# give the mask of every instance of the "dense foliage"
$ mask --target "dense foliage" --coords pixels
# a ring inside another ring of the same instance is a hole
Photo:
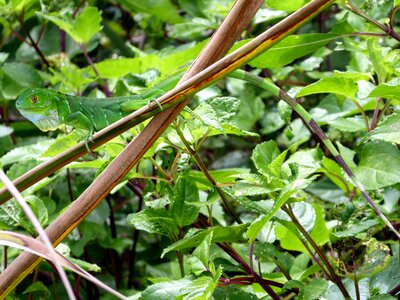
[[[282,298],[316,299],[394,299],[400,290],[399,240],[371,207],[320,139],[290,106],[268,91],[236,78],[227,78],[195,94],[189,105],[131,171],[80,225],[63,240],[58,249],[109,286],[136,299],[272,299],[274,294]],[[60,1],[46,0],[0,0],[0,165],[13,180],[86,138],[87,133],[64,126],[53,132],[42,132],[22,117],[15,108],[15,100],[25,88],[46,87],[65,93],[99,98],[140,94],[167,78],[186,70],[231,8],[232,0],[154,0],[150,1],[116,0]],[[399,223],[400,151],[399,77],[400,63],[395,17],[399,1],[349,1],[339,1],[243,68],[253,74],[270,79],[298,101],[322,128],[368,193],[395,228]],[[85,190],[122,150],[145,126],[140,124],[25,190],[23,195],[45,228]],[[16,298],[64,299],[67,294],[48,262],[43,262],[12,291]],[[235,47],[239,47],[300,7],[307,1],[266,1]],[[0,229],[36,236],[36,232],[14,199],[0,205]],[[107,299],[111,297],[88,281],[70,272],[68,276],[81,299]],[[1,250],[2,266],[10,265],[20,252],[12,248]],[[388,35],[379,25],[392,30]],[[264,286],[273,287],[272,296]]]

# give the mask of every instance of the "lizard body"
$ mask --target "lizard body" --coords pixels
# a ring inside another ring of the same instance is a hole
[[[30,88],[23,91],[18,98],[16,102],[16,107],[22,115],[43,131],[54,131],[62,124],[66,124],[76,128],[84,129],[89,131],[89,135],[92,136],[93,132],[101,129],[120,119],[130,113],[146,105],[152,100],[158,98],[161,94],[170,89],[176,84],[179,79],[178,75],[164,81],[159,85],[151,89],[140,95],[126,96],[110,98],[95,98],[67,95],[54,90],[39,88]]]

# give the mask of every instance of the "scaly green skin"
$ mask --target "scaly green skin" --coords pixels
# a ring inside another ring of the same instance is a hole
[[[140,95],[122,97],[106,98],[101,99],[67,95],[56,91],[38,88],[28,89],[24,90],[16,101],[16,107],[22,115],[36,125],[41,131],[51,131],[55,130],[62,124],[66,124],[78,128],[88,130],[90,138],[94,132],[104,128],[132,112],[148,104],[153,99],[158,98],[161,94],[170,89],[176,84],[179,78],[178,75],[164,81],[159,85],[152,89]]]

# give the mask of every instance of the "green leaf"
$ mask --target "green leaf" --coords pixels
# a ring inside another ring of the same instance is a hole
[[[245,291],[241,288],[240,288],[235,285],[229,285],[227,286],[222,286],[217,288],[214,293],[214,297],[215,299],[238,300],[244,300],[242,299],[251,300],[258,300],[259,298],[253,293]]]
[[[141,299],[146,300],[170,300],[183,294],[182,289],[188,286],[192,283],[192,277],[186,277],[178,280],[170,280],[167,282],[161,282],[151,285],[147,288],[141,293]]]
[[[275,200],[273,208],[266,214],[261,216],[257,219],[251,224],[246,232],[246,235],[249,239],[251,241],[255,240],[262,229],[267,222],[271,220],[271,219],[282,206],[282,205],[286,203],[293,194],[299,189],[305,188],[312,180],[308,180],[300,179],[302,180],[297,180],[286,186],[280,193],[277,199]]]
[[[100,13],[96,7],[91,7],[89,6],[84,8],[82,12],[74,20],[69,16],[62,15],[58,12],[55,12],[47,14],[42,14],[43,17],[52,22],[69,34],[77,43],[87,43],[96,33],[100,31],[101,27],[101,18]]]
[[[281,41],[250,62],[251,66],[259,68],[266,68],[281,67],[290,63],[296,59],[302,57],[319,49],[328,43],[332,42],[338,36],[334,34],[317,34],[313,34],[291,35]],[[291,3],[291,1],[281,1],[281,3]],[[240,45],[243,43],[237,43]]]
[[[22,63],[16,62],[17,63],[5,63],[3,67],[3,73],[1,85],[1,91],[5,98],[10,99],[16,98],[25,88],[34,87],[42,87],[44,83],[42,79],[39,75],[37,71],[30,65]]]
[[[45,141],[40,141],[39,143],[31,145],[25,146],[17,147],[10,151],[2,157],[1,157],[0,161],[3,166],[4,166],[25,160],[33,159],[39,157],[49,146],[53,141],[54,140],[49,140]]]
[[[309,1],[303,0],[293,0],[289,1],[271,0],[266,0],[266,6],[276,10],[281,10],[291,12],[296,10],[304,5],[304,4]]]
[[[182,288],[181,290],[185,296],[184,299],[191,300],[208,299],[212,299],[212,295],[214,291],[218,284],[218,280],[220,276],[213,278],[209,276],[203,276],[194,280],[188,285]],[[219,276],[222,273],[219,267]]]
[[[38,297],[39,299],[50,298],[52,294],[51,293],[47,286],[41,281],[36,281],[27,287],[22,293],[23,294],[29,294],[33,296],[34,297]]]
[[[126,220],[129,225],[134,227],[139,230],[143,230],[150,233],[154,233],[168,236],[172,240],[176,239],[179,233],[178,227],[173,218],[170,217],[168,211],[164,209],[153,209],[149,208],[138,213],[128,215]]]
[[[188,234],[182,239],[176,242],[163,250],[162,256],[171,251],[176,251],[196,247],[213,231],[212,243],[221,242],[235,242],[239,241],[243,239],[243,234],[247,228],[247,225],[243,224],[242,225],[221,227],[217,226],[207,229],[198,230],[193,234]]]
[[[396,146],[387,142],[382,142],[374,141],[362,146],[361,151],[357,151],[360,159],[358,166],[354,171],[357,178],[364,186],[367,189],[376,189],[392,185],[400,182],[400,153]]]
[[[373,65],[374,71],[375,71],[378,78],[378,82],[385,82],[387,81],[388,71],[383,60],[382,47],[379,46],[377,40],[373,38],[369,38],[367,43],[368,47],[369,57]]]
[[[34,229],[30,222],[26,217],[22,209],[16,201],[13,199],[8,201],[0,206],[0,212],[1,210],[0,219],[0,227],[3,229],[17,228],[18,229],[23,228],[32,235],[36,234]]]
[[[193,223],[197,216],[199,211],[198,207],[190,205],[191,202],[199,202],[199,194],[196,185],[190,178],[190,177],[183,174],[178,179],[175,186],[175,193],[173,202],[171,204],[171,216],[175,221],[177,226],[181,228],[181,227],[189,225]]]
[[[262,175],[266,176],[270,175],[269,165],[280,155],[280,151],[275,141],[271,140],[272,141],[265,142],[256,146],[254,150],[251,158],[255,165],[259,173],[264,174]]]
[[[398,99],[399,99],[400,95],[400,86],[396,83],[380,83],[376,88],[372,90],[368,96],[369,97],[379,97],[393,99],[391,98]]]
[[[338,118],[328,124],[331,126],[337,129],[345,132],[349,132],[366,131],[366,126],[364,118],[360,116],[354,116],[356,117],[342,118]]]
[[[223,128],[219,118],[215,111],[211,105],[205,102],[202,102],[194,111],[194,112],[204,124],[215,129],[220,132],[225,133],[224,128]]]
[[[338,76],[326,77],[321,79],[317,82],[309,85],[301,90],[296,96],[299,97],[305,96],[313,94],[328,93],[332,93],[352,99],[354,99],[358,88],[356,83],[353,79],[346,77],[342,77]]]
[[[273,244],[269,243],[262,243],[256,242],[254,250],[254,255],[256,256],[258,261],[263,262],[273,262],[282,270],[288,274],[292,266],[294,259],[294,257],[287,252],[283,252],[278,250]]]
[[[388,116],[383,119],[373,131],[369,133],[368,138],[374,140],[383,140],[388,142],[392,142],[398,144],[400,144],[400,114],[396,113],[393,114]]]
[[[390,263],[387,268],[386,268],[380,272],[374,274],[370,279],[370,289],[376,290],[380,293],[387,293],[397,286],[400,282],[400,265],[398,257],[391,257]]]
[[[120,0],[120,3],[131,11],[137,12],[141,12],[155,16],[161,20],[174,24],[182,22],[182,17],[178,14],[177,9],[171,2],[170,0],[148,0],[144,2],[140,1],[132,0]]]
[[[208,269],[209,268],[209,264],[210,248],[212,240],[213,234],[212,230],[207,236],[201,243],[193,252],[193,255],[199,259],[202,263],[204,267]]]
[[[296,216],[301,224],[305,227],[317,245],[321,246],[325,244],[329,241],[329,234],[324,217],[324,212],[322,207],[316,204],[313,205],[311,209],[306,207],[311,204],[301,203],[295,203],[294,207],[299,207],[298,211],[294,211]],[[307,253],[307,250],[304,246],[299,239],[299,234],[298,229],[294,226],[292,222],[285,222],[282,220],[278,220],[283,226],[280,225],[276,227],[275,231],[277,239],[279,239],[281,243],[281,247],[288,250],[292,250]],[[311,210],[314,215],[314,222],[310,222],[309,217]]]
[[[216,114],[218,119],[222,122],[231,120],[237,113],[239,109],[241,103],[240,99],[233,97],[216,97],[209,101],[209,105],[213,108]]]
[[[316,149],[312,149],[308,150],[298,151],[292,155],[290,157],[285,163],[284,165],[287,169],[291,163],[296,163],[298,167],[298,171],[297,178],[306,178],[318,170],[321,166],[323,155],[322,151],[318,148]]]
[[[47,150],[42,153],[40,157],[52,157],[73,146],[77,144],[76,143],[80,141],[81,139],[76,130],[73,131],[67,135],[59,135],[47,149]]]
[[[390,249],[388,246],[372,237],[370,240],[364,242],[362,245],[366,247],[365,254],[363,260],[364,262],[361,267],[358,268],[357,273],[361,276],[371,276],[372,274],[376,274],[381,272],[386,268],[390,261]]]
[[[48,212],[46,207],[43,201],[39,198],[35,196],[31,195],[23,197],[27,203],[28,203],[39,222],[42,227],[46,227],[48,220]]]
[[[96,7],[91,7],[87,6],[83,10],[76,18],[72,28],[73,33],[73,37],[78,38],[76,41],[80,43],[87,43],[95,34],[101,30],[101,18],[100,13]]]
[[[347,224],[345,229],[340,229],[331,233],[331,236],[336,239],[341,239],[349,237],[353,237],[360,233],[364,232],[370,228],[380,223],[375,219],[368,219],[370,220],[366,220],[358,221]]]
[[[324,279],[320,278],[312,281],[304,287],[304,294],[302,298],[302,300],[314,300],[321,299],[321,297],[325,292],[328,287],[328,282]]]

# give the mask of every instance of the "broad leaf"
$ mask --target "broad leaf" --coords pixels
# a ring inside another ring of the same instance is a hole
[[[358,88],[356,83],[353,79],[346,77],[342,77],[338,75],[335,76],[322,78],[317,82],[310,85],[302,89],[297,95],[297,97],[308,96],[306,95],[325,93],[332,93],[352,99],[354,99]]]
[[[264,174],[262,175],[267,176],[270,174],[269,165],[280,155],[280,151],[275,141],[270,141],[257,145],[256,147],[253,151],[252,157],[251,157],[259,173]]]
[[[16,98],[25,88],[36,87],[42,87],[44,83],[42,79],[39,75],[37,71],[30,65],[22,63],[7,63],[2,67],[3,72],[1,80],[1,93],[8,99]]]
[[[400,144],[400,114],[396,113],[395,113],[383,119],[383,121],[379,123],[377,127],[368,135],[368,139],[369,138],[373,140],[383,140],[388,142],[392,142],[398,144]]]
[[[131,226],[137,229],[146,231],[150,233],[154,233],[168,236],[172,240],[176,239],[179,232],[176,223],[172,217],[170,217],[168,211],[163,209],[147,209],[137,213],[128,215],[126,219],[127,223]]]
[[[176,242],[168,247],[164,249],[162,256],[171,251],[181,250],[196,247],[201,244],[204,239],[213,231],[212,243],[221,242],[234,242],[238,241],[243,240],[243,234],[247,228],[247,225],[243,224],[242,225],[222,227],[217,226],[207,229],[203,229],[198,231],[193,234],[188,234],[182,239]]]
[[[358,166],[355,170],[355,174],[358,180],[364,185],[366,189],[376,189],[395,184],[400,182],[400,153],[396,146],[387,142],[379,142],[375,141],[367,144],[362,147],[359,156],[360,162],[359,160]]]
[[[176,183],[175,190],[175,196],[172,202],[170,212],[171,212],[171,216],[175,221],[177,226],[180,227],[186,226],[192,224],[198,215],[199,209],[198,207],[190,205],[191,202],[199,202],[199,195],[198,190],[195,183],[189,177],[184,174],[179,177]]]

